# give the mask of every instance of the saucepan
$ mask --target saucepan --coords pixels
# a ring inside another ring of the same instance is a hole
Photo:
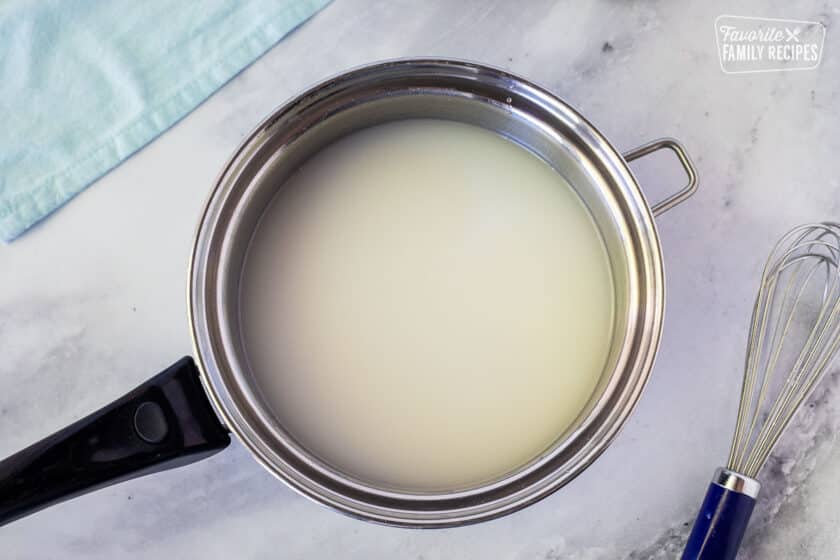
[[[189,318],[195,351],[126,395],[89,416],[0,462],[0,525],[71,497],[123,480],[196,461],[228,447],[232,432],[263,466],[296,491],[320,503],[357,518],[392,525],[423,528],[454,526],[495,518],[526,506],[561,488],[593,462],[612,441],[638,401],[657,353],[663,321],[664,293],[663,260],[654,217],[687,199],[696,190],[696,172],[680,143],[667,137],[622,153],[579,113],[551,92],[506,71],[466,61],[431,59],[412,59],[375,63],[333,77],[295,97],[267,118],[247,137],[224,167],[201,214],[189,265]],[[532,151],[562,174],[587,206],[603,238],[615,283],[615,321],[609,357],[594,393],[573,424],[548,450],[514,472],[470,488],[436,492],[407,492],[359,480],[322,460],[289,434],[263,401],[243,351],[238,322],[238,284],[245,251],[261,214],[286,179],[313,154],[350,133],[374,125],[407,118],[438,118],[472,124],[497,132]],[[673,195],[649,206],[627,162],[664,148],[676,155],[688,179]]]

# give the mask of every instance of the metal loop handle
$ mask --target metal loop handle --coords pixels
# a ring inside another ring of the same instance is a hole
[[[627,152],[622,155],[626,162],[630,162],[662,149],[670,149],[678,158],[688,178],[688,184],[677,192],[661,201],[651,206],[652,214],[656,217],[684,201],[695,193],[697,189],[697,173],[695,168],[683,146],[674,138],[662,138],[650,142]]]

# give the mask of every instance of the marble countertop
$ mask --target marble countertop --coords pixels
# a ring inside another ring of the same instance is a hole
[[[723,3],[492,1],[470,2],[337,0],[218,92],[192,114],[22,238],[0,250],[0,457],[11,453],[116,398],[190,350],[185,297],[186,266],[193,231],[203,201],[222,163],[245,135],[269,111],[302,88],[348,67],[388,57],[430,55],[473,59],[507,68],[546,85],[580,110],[623,151],[662,135],[682,140],[698,165],[701,189],[693,199],[657,219],[665,257],[668,298],[663,342],[653,374],[635,413],[607,452],[570,485],[536,505],[502,519],[470,527],[435,531],[400,530],[358,522],[301,499],[257,465],[239,443],[205,462],[120,484],[68,502],[0,528],[0,554],[4,559],[263,558],[352,558],[577,560],[676,558],[714,468],[725,461],[734,424],[749,316],[761,266],[771,245],[788,228],[802,222],[840,218],[840,108],[839,9],[820,0]],[[788,432],[761,477],[765,487],[740,559],[832,558],[840,548],[840,445],[840,369],[834,369]],[[717,15],[730,13],[821,21],[827,28],[823,61],[815,71],[725,75],[718,64],[713,23]],[[652,200],[670,191],[679,177],[665,158],[638,166],[640,181]]]

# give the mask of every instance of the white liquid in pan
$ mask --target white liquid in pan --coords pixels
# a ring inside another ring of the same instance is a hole
[[[252,368],[277,418],[302,445],[339,469],[364,481],[405,490],[439,491],[476,485],[517,468],[542,453],[571,425],[592,394],[604,367],[612,334],[613,288],[606,253],[594,222],[577,195],[559,174],[524,148],[480,128],[438,120],[408,120],[367,129],[343,139],[311,159],[290,180],[266,212],[252,241],[243,274],[241,298],[244,339]]]

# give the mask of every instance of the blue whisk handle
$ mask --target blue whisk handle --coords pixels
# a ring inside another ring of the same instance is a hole
[[[682,560],[734,560],[751,516],[760,486],[756,480],[727,469],[718,468],[713,480],[709,486],[682,556]]]

